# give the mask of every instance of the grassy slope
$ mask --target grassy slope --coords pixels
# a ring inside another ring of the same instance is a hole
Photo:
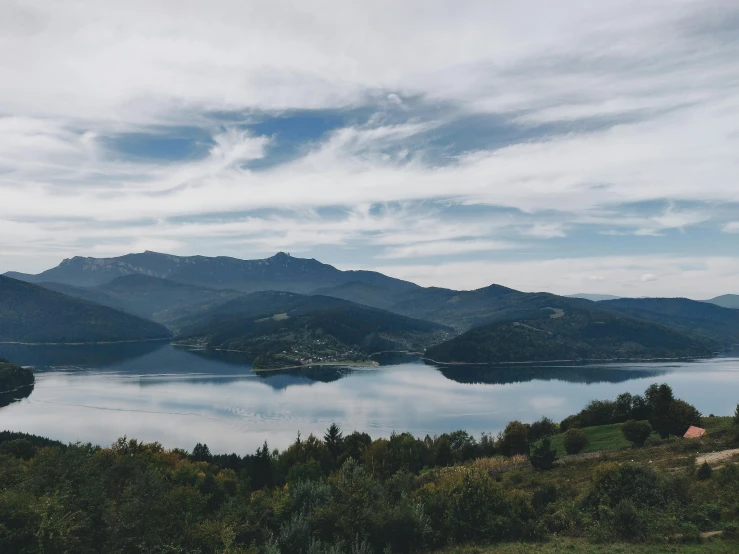
[[[631,445],[623,436],[621,432],[621,424],[606,425],[586,428],[583,429],[591,443],[584,449],[583,453],[587,453],[591,452],[617,450],[630,447]],[[551,443],[557,450],[559,456],[565,456],[566,452],[564,446],[564,434],[560,434],[550,437]]]
[[[585,453],[604,451],[612,451],[631,448],[631,444],[623,436],[621,432],[621,424],[612,424],[608,425],[589,427],[582,429],[588,437],[590,444],[582,451]],[[708,431],[709,435],[722,431],[727,430],[732,426],[732,417],[704,417],[702,420],[702,426]],[[564,448],[564,434],[558,434],[550,437],[551,445],[556,448],[559,456],[565,456],[566,452]]]

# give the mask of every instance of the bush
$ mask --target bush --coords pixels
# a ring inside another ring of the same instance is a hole
[[[529,449],[528,444],[528,427],[519,421],[511,421],[502,433],[499,440],[499,448],[504,455],[511,456],[528,453]]]
[[[713,469],[709,466],[707,462],[704,462],[697,471],[696,474],[697,479],[701,480],[705,480],[710,479],[713,473]]]
[[[537,469],[546,471],[552,469],[556,460],[557,460],[556,449],[551,446],[550,438],[544,438],[538,446],[534,445],[531,450],[530,461],[533,467]]]
[[[642,447],[653,431],[651,425],[648,421],[641,421],[629,420],[622,424],[621,431],[626,439],[636,446]]]
[[[557,425],[549,417],[542,417],[541,419],[533,423],[529,426],[528,437],[529,441],[535,441],[553,435],[557,433]]]
[[[567,453],[571,455],[580,453],[589,443],[589,439],[583,430],[579,429],[569,429],[564,435],[564,446]]]

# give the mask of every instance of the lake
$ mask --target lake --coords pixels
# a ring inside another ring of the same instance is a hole
[[[35,368],[36,384],[30,395],[10,398],[0,410],[0,428],[36,434],[68,442],[79,441],[107,445],[123,435],[190,450],[198,442],[206,442],[213,452],[251,453],[266,440],[271,447],[284,448],[300,435],[321,434],[334,421],[346,432],[367,431],[373,438],[407,430],[420,437],[463,428],[478,436],[482,432],[498,433],[510,419],[532,422],[545,414],[556,421],[580,410],[590,399],[612,399],[621,392],[642,393],[650,383],[669,383],[677,396],[692,403],[705,414],[730,415],[739,401],[739,353],[713,359],[683,362],[591,364],[584,365],[538,364],[496,367],[464,366],[437,368],[412,357],[386,357],[377,368],[308,368],[298,371],[258,374],[238,354],[182,350],[162,343],[83,346],[36,346],[0,345],[0,357]]]

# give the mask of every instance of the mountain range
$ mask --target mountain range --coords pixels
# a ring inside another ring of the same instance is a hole
[[[261,358],[265,366],[285,364],[289,360],[337,360],[350,355],[359,362],[377,350],[428,350],[429,356],[442,361],[500,361],[706,356],[739,340],[739,296],[727,295],[703,302],[686,299],[625,298],[586,294],[564,297],[546,293],[527,293],[494,284],[471,292],[421,286],[372,271],[343,271],[313,259],[301,259],[282,252],[263,260],[242,260],[228,257],[180,256],[147,252],[111,258],[75,257],[37,275],[9,272],[0,280],[0,341],[55,342],[99,342],[174,337],[177,342],[197,347],[242,350]]]

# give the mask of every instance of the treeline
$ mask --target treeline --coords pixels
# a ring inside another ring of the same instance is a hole
[[[628,393],[624,393],[618,396],[615,401],[607,401],[593,400],[582,411],[563,420],[560,425],[562,431],[572,428],[582,428],[617,423],[623,423],[630,420],[638,421],[643,420],[648,420],[653,430],[663,437],[673,436],[682,436],[691,425],[699,426],[701,421],[701,414],[695,407],[684,401],[675,398],[671,387],[665,384],[659,385],[653,384],[646,389],[644,395],[632,395]]]
[[[8,432],[0,433],[0,552],[153,553],[359,554],[424,551],[465,542],[542,541],[553,535],[587,537],[595,541],[700,540],[700,533],[721,528],[739,534],[736,499],[739,494],[739,466],[730,464],[718,471],[659,472],[646,465],[585,460],[573,470],[552,463],[553,471],[534,470],[522,453],[531,453],[531,463],[537,468],[546,438],[562,427],[544,418],[532,424],[513,422],[496,437],[484,433],[478,440],[463,431],[419,439],[405,432],[374,440],[364,432],[344,435],[338,425],[331,425],[323,437],[300,437],[281,453],[264,444],[253,455],[213,455],[204,443],[188,452],[122,438],[108,448],[79,444],[64,446],[44,438]],[[739,416],[736,433],[727,435],[727,445],[739,437]]]

